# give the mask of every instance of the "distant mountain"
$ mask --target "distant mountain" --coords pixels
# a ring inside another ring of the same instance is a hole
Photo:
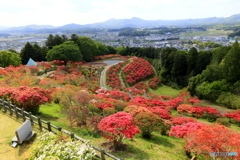
[[[144,20],[140,18],[134,17],[130,19],[110,19],[104,22],[89,24],[84,25],[74,24],[68,24],[63,26],[57,27],[52,26],[48,25],[30,25],[18,27],[13,27],[9,28],[0,26],[0,33],[50,33],[65,32],[69,32],[83,29],[104,28],[115,28],[136,27],[142,27],[147,28],[151,27],[172,26],[178,26],[199,25],[211,25],[222,24],[227,25],[240,24],[240,14],[236,14],[226,18],[218,17],[203,18],[197,19],[191,19],[169,20]]]

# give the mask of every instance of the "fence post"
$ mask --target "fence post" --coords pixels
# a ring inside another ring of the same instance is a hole
[[[32,114],[33,113],[29,112],[29,118],[32,125],[34,125],[34,123],[32,118]]]
[[[18,111],[16,105],[14,105],[13,104],[15,113],[17,120],[18,118]]]
[[[10,102],[8,102],[9,110],[11,117],[13,114],[12,107]]]
[[[71,139],[74,140],[74,133],[71,132],[70,135]]]
[[[27,121],[26,120],[25,114],[23,108],[21,108],[21,110],[23,121]]]
[[[0,110],[2,108],[3,104],[3,99],[0,98]]]
[[[40,131],[42,132],[42,125],[41,120],[38,116],[37,119]]]
[[[5,106],[6,104],[4,100],[3,105],[4,109],[4,113],[8,112],[7,111],[7,107]]]
[[[106,160],[105,156],[105,152],[104,149],[101,149],[101,160]]]
[[[50,122],[47,122],[48,131],[53,131],[51,130],[51,126]]]

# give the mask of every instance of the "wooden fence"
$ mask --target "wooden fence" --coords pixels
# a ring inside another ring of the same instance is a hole
[[[85,143],[88,140],[85,140],[77,136],[72,132],[70,132],[59,127],[53,125],[49,122],[42,120],[42,119],[31,114],[31,112],[27,112],[13,104],[10,103],[10,102],[0,98],[0,111],[2,108],[4,113],[5,111],[5,113],[9,111],[9,113],[12,117],[14,114],[17,119],[20,118],[24,121],[23,122],[27,119],[29,119],[34,127],[34,125],[36,125],[38,126],[40,131],[42,131],[44,129],[45,129],[56,134],[58,133],[56,132],[62,132],[70,136],[72,140],[79,140]],[[92,145],[90,145],[93,149],[99,152],[100,153],[96,155],[96,157],[101,159],[102,160],[106,160],[106,156],[114,160],[123,160],[123,158],[118,158],[104,151],[104,149],[101,149],[96,147]]]

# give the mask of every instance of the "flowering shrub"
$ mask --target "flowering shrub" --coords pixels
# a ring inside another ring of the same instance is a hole
[[[138,95],[142,95],[146,92],[144,90],[140,90],[135,88],[125,88],[124,91],[130,93],[130,94],[135,96]]]
[[[240,157],[240,134],[231,130],[227,129],[225,126],[217,124],[213,124],[209,126],[207,125],[206,125],[201,128],[197,130],[194,130],[186,135],[184,138],[186,141],[185,151],[191,152],[196,155],[203,155],[207,158],[210,158],[210,152],[238,152],[238,156],[234,156],[233,158],[235,159],[239,159]]]
[[[171,119],[171,116],[169,110],[164,107],[160,106],[156,106],[158,107],[147,107],[150,111],[162,118],[165,119]]]
[[[207,106],[207,107],[202,108],[204,109],[204,113],[203,117],[208,119],[209,122],[217,121],[215,120],[220,117],[221,117],[221,115],[219,111],[217,109],[210,107]]]
[[[191,114],[192,113],[192,109],[193,107],[191,105],[187,104],[182,104],[178,106],[177,109],[178,113],[187,113]]]
[[[160,84],[161,80],[160,81],[159,77],[155,77],[153,78],[148,81],[149,88],[150,87],[152,89],[156,89],[159,84]]]
[[[195,97],[191,98],[190,98],[188,102],[192,104],[193,105],[195,103],[200,103],[200,100]]]
[[[169,104],[167,104],[170,108],[174,109],[177,109],[178,105],[183,101],[185,100],[181,97],[177,97],[177,98],[169,100],[167,103]]]
[[[95,156],[95,152],[94,151],[88,144],[80,142],[81,141],[72,141],[62,136],[56,135],[51,132],[43,132],[42,134],[38,136],[36,141],[32,146],[30,156],[30,160],[54,159],[69,160],[69,159],[74,160],[80,160],[78,159],[85,160],[91,160]]]
[[[231,111],[233,112],[229,112],[223,115],[228,118],[229,118],[230,122],[233,123],[237,123],[240,127],[240,111]]]
[[[47,102],[51,102],[52,99],[50,90],[45,90],[39,87],[32,87],[22,86],[20,87],[5,87],[7,88],[1,87],[0,90],[0,96],[5,97],[3,98],[8,99],[10,100],[19,107],[24,109],[25,110],[33,113],[34,114],[38,113],[39,107],[42,104]]]
[[[175,136],[179,138],[182,138],[191,132],[198,129],[202,128],[202,127],[206,125],[204,123],[196,122],[189,122],[183,125],[180,125],[172,126],[170,130],[169,136]]]
[[[94,59],[104,59],[116,57],[121,57],[121,55],[117,54],[108,54],[110,55],[105,55],[95,56]]]
[[[154,130],[161,130],[161,126],[165,123],[164,122],[160,117],[155,114],[151,112],[140,112],[134,116],[134,121],[138,127],[141,131],[142,137],[145,138],[151,138],[151,135]]]
[[[145,78],[153,74],[154,74],[154,72],[151,64],[147,61],[141,58],[134,58],[132,62],[123,69],[124,76],[123,76],[127,83],[130,84],[136,83],[136,82]]]
[[[172,119],[170,122],[171,125],[180,125],[185,124],[191,122],[195,123],[198,121],[193,118],[185,117],[175,117],[173,118]]]
[[[147,85],[142,81],[138,83],[133,86],[133,88],[135,88],[141,90],[147,91]]]
[[[192,108],[192,112],[193,116],[198,118],[202,117],[203,113],[204,115],[204,111],[203,107],[199,106],[193,106]]]
[[[124,137],[131,138],[133,138],[135,134],[141,133],[135,125],[133,121],[132,115],[128,113],[124,112],[118,112],[118,113],[108,116],[104,118],[100,121],[98,125],[98,129],[102,132],[103,137],[112,141],[113,141],[114,147],[118,147],[121,144]]]

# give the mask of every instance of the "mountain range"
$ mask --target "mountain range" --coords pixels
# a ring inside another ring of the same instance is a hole
[[[53,33],[67,31],[79,30],[84,29],[105,28],[114,28],[135,27],[139,27],[148,28],[152,27],[171,26],[179,26],[200,25],[215,25],[219,24],[228,25],[240,24],[240,14],[236,14],[226,18],[220,17],[201,18],[199,19],[190,19],[168,20],[145,20],[140,18],[134,17],[130,19],[110,19],[104,22],[89,24],[84,25],[76,24],[69,24],[58,27],[53,26],[49,25],[31,25],[16,27],[8,27],[0,26],[0,33]]]

